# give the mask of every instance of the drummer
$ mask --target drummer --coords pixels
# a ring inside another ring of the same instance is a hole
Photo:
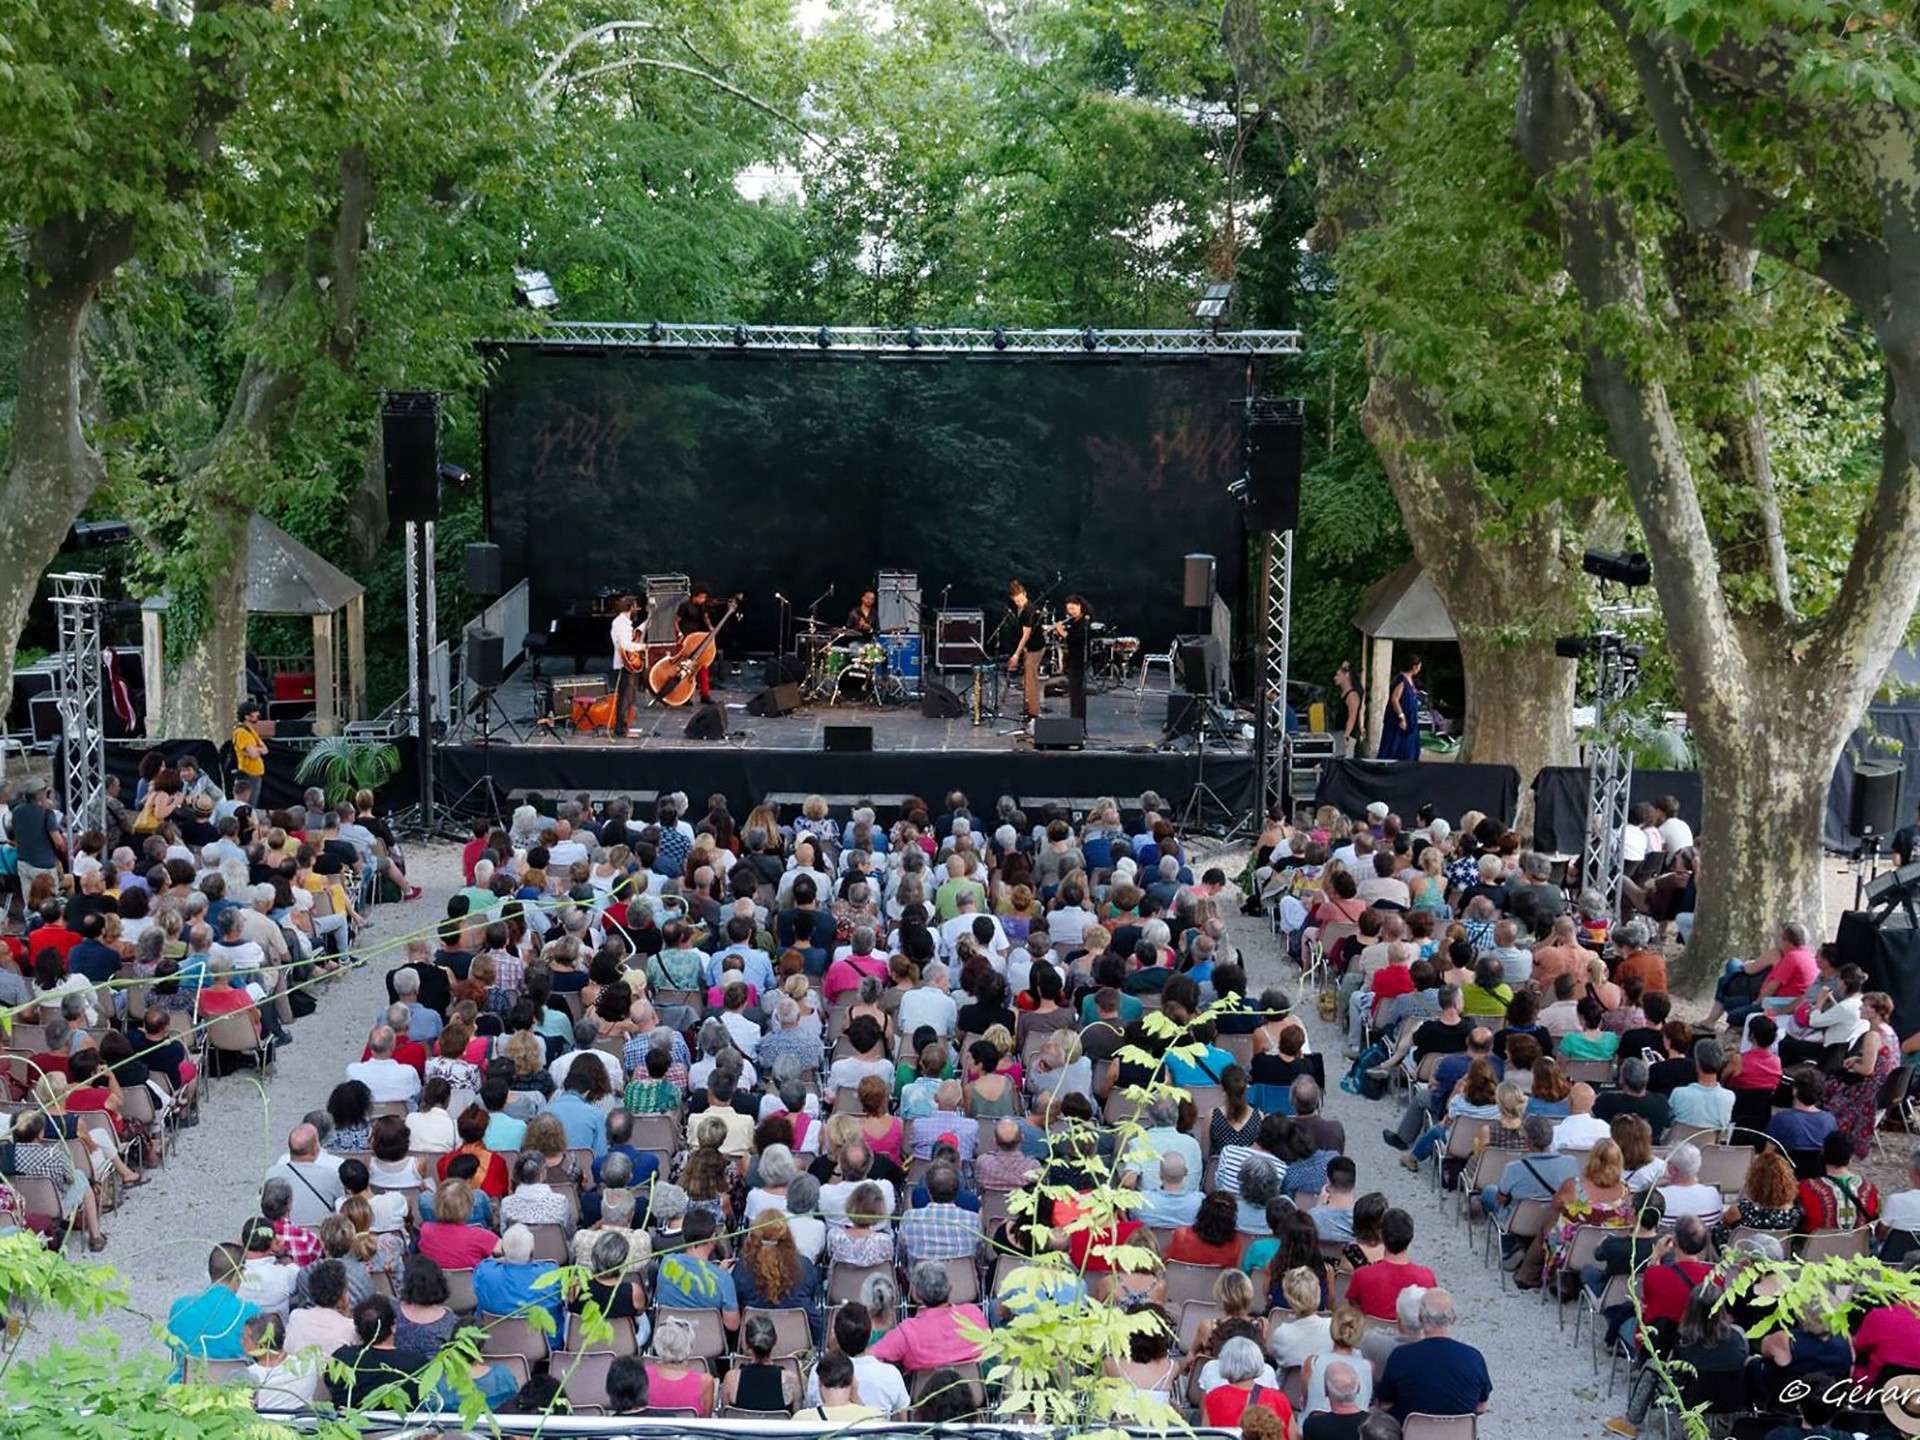
[[[848,613],[845,628],[857,640],[864,641],[873,639],[877,632],[877,594],[872,588],[862,592],[856,605]]]

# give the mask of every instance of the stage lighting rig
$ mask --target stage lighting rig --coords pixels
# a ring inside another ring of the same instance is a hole
[[[514,295],[517,302],[538,313],[558,308],[560,301],[557,291],[546,272],[539,270],[515,270]]]
[[[1643,552],[1616,552],[1588,549],[1583,552],[1582,563],[1583,571],[1606,584],[1616,584],[1628,590],[1640,588],[1651,582],[1650,562]]]

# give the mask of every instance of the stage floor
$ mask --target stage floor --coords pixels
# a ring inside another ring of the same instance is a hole
[[[728,733],[723,740],[690,740],[683,733],[693,709],[648,705],[639,711],[636,737],[580,735],[527,723],[535,708],[532,685],[518,676],[498,696],[524,738],[516,739],[497,726],[486,747],[471,730],[439,749],[441,803],[472,793],[467,810],[478,810],[488,773],[501,800],[530,791],[630,795],[644,803],[661,791],[682,790],[695,797],[724,792],[732,806],[749,806],[770,795],[790,801],[817,792],[843,808],[856,798],[871,798],[882,811],[907,793],[933,798],[961,788],[979,805],[1005,793],[1022,800],[1087,800],[1108,795],[1127,800],[1154,789],[1179,810],[1200,783],[1211,792],[1206,819],[1216,824],[1251,808],[1257,790],[1252,743],[1209,741],[1203,758],[1191,736],[1162,741],[1168,693],[1163,682],[1089,695],[1087,743],[1080,750],[1037,750],[1018,719],[973,725],[970,712],[955,720],[926,719],[915,704],[814,703],[783,717],[749,717],[745,704],[761,690],[755,666],[713,693],[726,710]],[[826,726],[868,726],[872,751],[827,751]],[[1066,716],[1065,696],[1047,697],[1044,714]],[[1005,698],[1017,709],[1019,691],[1009,688]]]

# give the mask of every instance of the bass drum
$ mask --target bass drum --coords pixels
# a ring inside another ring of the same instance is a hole
[[[891,678],[901,682],[917,685],[922,678],[922,638],[916,634],[889,634],[883,640],[884,653]]]

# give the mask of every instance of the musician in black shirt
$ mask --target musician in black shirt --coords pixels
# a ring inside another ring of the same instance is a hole
[[[1086,675],[1091,627],[1090,607],[1082,595],[1069,595],[1064,603],[1065,618],[1053,626],[1053,633],[1064,641],[1066,681],[1070,716],[1084,721],[1086,717]]]
[[[873,638],[877,630],[877,596],[875,590],[867,589],[860,596],[857,605],[848,612],[845,628],[864,640]]]
[[[683,640],[690,635],[702,634],[714,629],[713,606],[708,585],[695,581],[689,598],[680,605],[676,612],[676,640]],[[711,688],[711,660],[698,671],[699,694],[703,700],[710,698]]]
[[[1023,673],[1024,718],[1031,720],[1039,715],[1041,706],[1040,663],[1043,638],[1040,630],[1038,613],[1021,581],[1016,579],[1010,582],[1009,592],[1013,608],[1012,623],[1016,638],[1014,649],[1007,663],[1008,673]]]

